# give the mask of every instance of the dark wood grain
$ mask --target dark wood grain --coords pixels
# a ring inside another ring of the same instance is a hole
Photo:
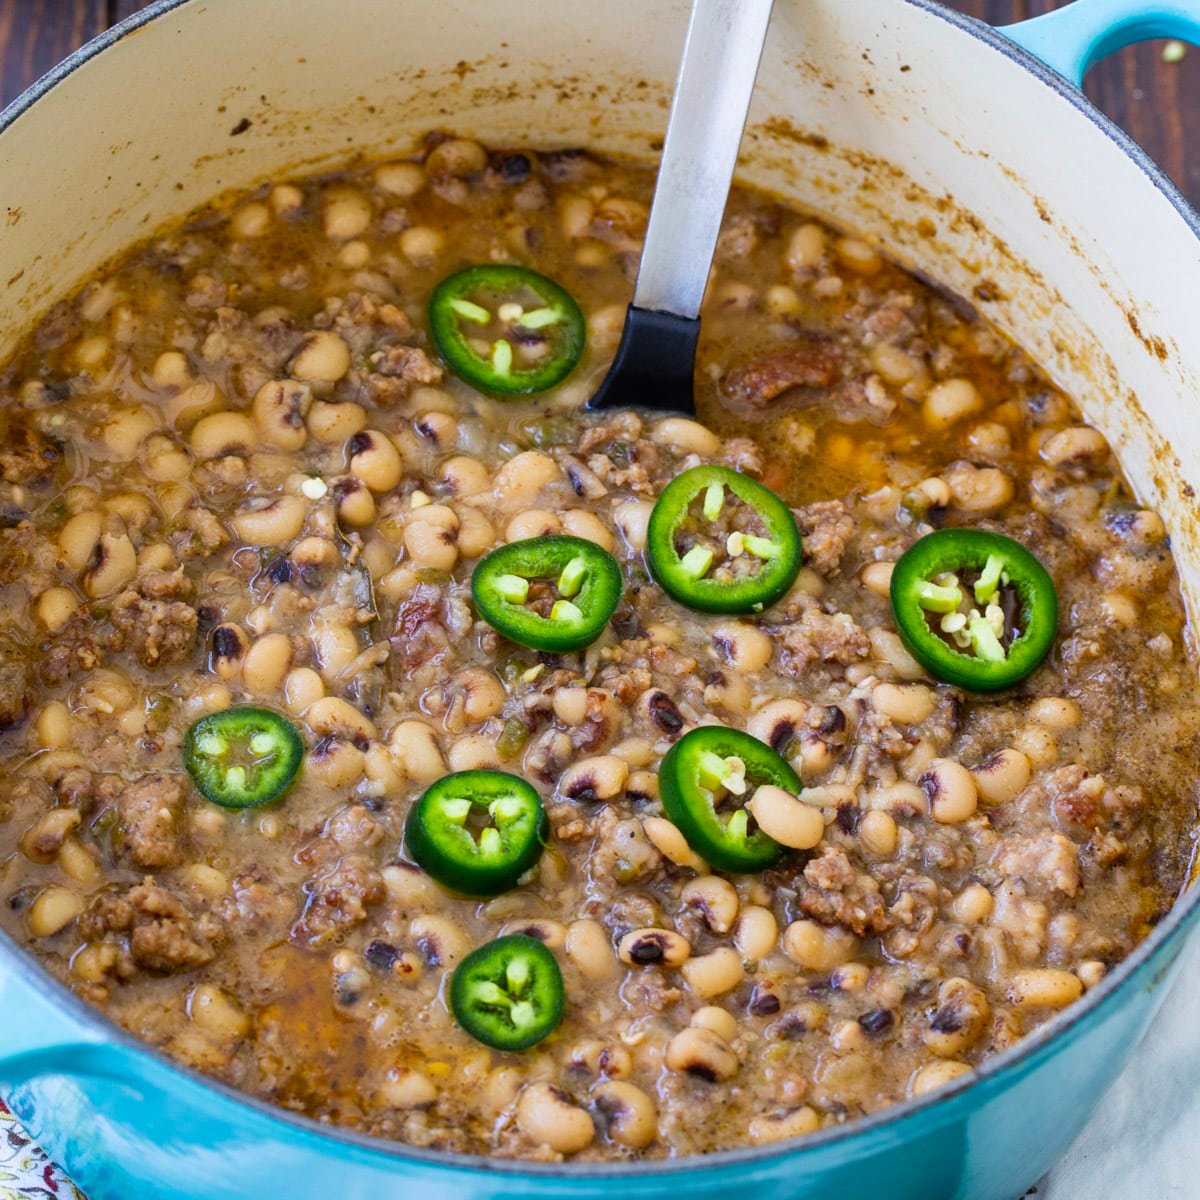
[[[1200,50],[1191,50],[1180,64],[1163,62],[1161,43],[1149,43],[1123,51],[1094,68],[1086,83],[1086,93],[1156,159],[1196,206],[1200,206]],[[0,0],[0,104],[10,100],[68,53],[108,25],[143,7],[146,0]],[[1004,24],[1059,7],[1064,0],[951,0],[949,6],[996,24]]]

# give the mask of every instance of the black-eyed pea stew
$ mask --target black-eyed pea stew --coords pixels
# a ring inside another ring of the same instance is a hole
[[[659,1158],[797,1138],[956,1082],[1098,984],[1171,906],[1191,856],[1198,701],[1177,583],[1162,521],[1133,498],[1102,434],[987,321],[985,291],[968,303],[904,274],[875,246],[750,190],[733,193],[704,312],[696,419],[581,411],[615,351],[645,229],[652,174],[576,152],[487,149],[468,139],[433,137],[410,159],[270,185],[133,249],[114,269],[53,309],[0,373],[0,923],[81,996],[169,1055],[296,1112],[415,1145],[541,1159]],[[1035,595],[1012,544],[1048,573]],[[1022,659],[1036,617],[1044,644]]]

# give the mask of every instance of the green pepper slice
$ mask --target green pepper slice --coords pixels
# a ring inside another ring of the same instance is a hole
[[[896,563],[890,585],[891,606],[900,636],[911,654],[935,677],[977,693],[1004,689],[1028,677],[1049,651],[1057,630],[1058,604],[1055,585],[1042,563],[1021,544],[1003,535],[974,529],[949,529],[930,533],[915,543]]]
[[[623,590],[621,570],[613,556],[590,541],[562,534],[516,541],[492,551],[477,564],[472,576],[472,594],[478,614],[504,636],[529,648],[551,652],[566,652],[582,649],[596,640],[615,611]]]
[[[462,1028],[479,1042],[499,1050],[517,1051],[529,1048],[547,1037],[561,1022],[565,1006],[565,991],[561,972],[553,953],[542,943],[524,934],[505,935],[475,950],[460,962],[451,979],[449,994],[451,1011]]]
[[[700,466],[683,472],[663,489],[648,520],[646,547],[649,568],[656,581],[679,603],[699,611],[718,613],[757,613],[783,596],[794,582],[802,564],[802,541],[791,511],[776,494],[744,474],[719,466]]]
[[[494,770],[467,770],[448,775],[431,785],[409,811],[405,828],[407,849],[414,861],[442,886],[468,897],[493,897],[514,887],[521,875],[538,861],[549,833],[548,819],[537,791],[524,778]]]
[[[430,328],[437,348],[453,372],[475,388],[495,396],[522,396],[545,391],[563,381],[579,361],[585,344],[585,320],[574,298],[553,280],[522,266],[488,264],[469,267],[442,280],[432,292],[429,307]]]
[[[789,764],[767,745],[747,733],[721,726],[701,726],[684,735],[665,756],[659,771],[660,790],[665,813],[682,832],[691,848],[712,866],[731,873],[746,873],[764,870],[780,860],[785,848],[760,829],[751,830],[752,818],[741,802],[750,799],[758,785],[772,784],[797,795],[802,791],[801,781]],[[732,801],[735,805],[726,817],[721,812]]]
[[[298,730],[290,721],[273,711],[251,706],[239,706],[211,714],[195,722],[187,731],[183,745],[184,765],[198,791],[210,802],[229,809],[245,809],[265,805],[282,795],[290,786],[298,773],[304,754],[304,743]]]

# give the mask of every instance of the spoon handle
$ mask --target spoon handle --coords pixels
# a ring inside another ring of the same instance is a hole
[[[694,0],[669,120],[633,301],[635,307],[693,318],[698,316],[734,169],[774,0]]]

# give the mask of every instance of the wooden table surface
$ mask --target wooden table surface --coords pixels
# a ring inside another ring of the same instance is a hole
[[[1123,51],[1095,67],[1085,87],[1089,96],[1132,135],[1159,162],[1198,208],[1200,204],[1200,49],[1190,51],[1180,63],[1164,62],[1161,43],[1149,43]],[[69,52],[111,24],[144,6],[145,0],[0,0],[0,104],[10,100]],[[998,25],[1060,7],[1064,0],[951,0],[950,6]],[[1191,114],[1190,137],[1185,137],[1185,114]]]

